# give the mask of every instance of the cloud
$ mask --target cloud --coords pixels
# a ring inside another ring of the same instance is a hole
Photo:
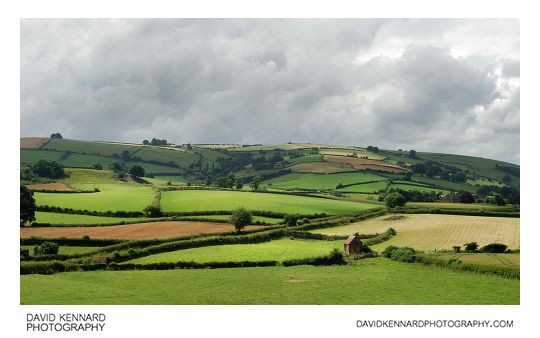
[[[59,130],[67,138],[94,140],[111,140],[137,142],[156,136],[177,143],[263,143],[308,142],[410,149],[490,156],[497,159],[519,162],[519,55],[515,53],[516,44],[519,52],[519,20],[513,20],[311,20],[160,19],[156,20],[38,20],[21,20],[21,136],[43,136]],[[493,45],[483,49],[483,37]],[[492,39],[499,35],[501,40],[494,44]]]

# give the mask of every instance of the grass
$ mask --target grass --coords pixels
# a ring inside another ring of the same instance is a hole
[[[272,224],[277,224],[283,221],[283,219],[279,218],[273,218],[258,216],[253,216],[252,215],[254,223],[256,221],[264,222]],[[193,218],[201,218],[215,220],[229,220],[231,216],[232,215],[201,215],[199,216],[188,216],[186,217]]]
[[[380,190],[385,190],[387,186],[388,182],[386,181],[379,181],[381,182],[376,182],[364,184],[361,184],[350,186],[345,187],[339,190],[343,192],[353,192],[370,193],[374,193],[379,191]]]
[[[130,187],[117,187],[114,189],[93,193],[35,193],[34,197],[38,206],[45,205],[83,210],[100,211],[104,212],[109,210],[114,211],[141,211],[147,206],[151,204],[154,197],[154,193],[152,189],[148,187],[140,187],[136,188]]]
[[[330,155],[347,156],[349,155],[356,154],[358,158],[363,157],[368,157],[368,159],[378,160],[382,160],[385,158],[384,157],[371,152],[366,151],[368,150],[356,149],[355,150],[349,149],[342,149],[344,150],[338,149],[322,149],[319,151],[321,154]]]
[[[267,186],[271,184],[272,188],[287,189],[297,188],[302,189],[335,189],[337,185],[341,183],[344,185],[372,181],[384,180],[385,178],[374,174],[360,173],[323,174],[312,174],[292,173],[264,181],[263,183]]]
[[[53,139],[42,148],[60,151],[67,151],[79,153],[83,153],[93,155],[103,155],[110,156],[116,153],[119,155],[126,149],[130,154],[136,151],[140,146],[121,145],[117,144],[99,143],[95,142],[65,139]]]
[[[51,161],[53,160],[57,161],[64,154],[63,152],[49,151],[44,151],[29,149],[20,149],[20,163],[32,164],[38,160],[43,159]]]
[[[291,164],[293,165],[302,163],[317,162],[321,162],[322,160],[322,155],[320,154],[313,154],[309,155],[305,155],[300,157],[292,158],[287,158],[286,161]]]
[[[302,163],[289,167],[294,172],[312,173],[325,174],[336,173],[341,172],[352,171],[355,169],[351,166],[346,164],[332,163],[324,162],[310,162],[308,163]]]
[[[493,204],[477,203],[463,203],[441,202],[408,202],[406,206],[418,207],[431,208],[462,209],[494,209],[501,208]]]
[[[116,223],[123,221],[129,222],[138,221],[142,222],[151,219],[149,218],[126,218],[112,217],[92,216],[88,215],[66,214],[61,213],[41,212],[37,211],[36,214],[36,222],[41,223],[49,223],[53,225],[94,225]]]
[[[387,245],[394,245],[399,247],[408,246],[422,251],[445,250],[452,250],[452,246],[460,246],[469,242],[477,242],[481,246],[491,243],[500,243],[508,245],[512,249],[518,249],[520,245],[520,220],[516,218],[451,215],[442,215],[428,214],[418,215],[408,214],[403,220],[385,221],[390,215],[387,215],[343,226],[315,230],[311,232],[332,235],[349,235],[357,232],[366,234],[371,233],[382,233],[391,226],[397,231],[397,235],[385,242],[372,246],[375,251],[382,251]]]
[[[128,261],[128,263],[138,263],[143,264],[165,262],[192,261],[200,263],[216,261],[243,261],[248,260],[252,261],[273,260],[280,262],[284,260],[299,258],[307,258],[329,254],[333,248],[343,249],[343,240],[334,241],[306,240],[284,238],[263,243],[253,244],[246,244],[224,245],[195,248],[157,254],[143,257]]]
[[[383,304],[520,304],[520,281],[470,273],[454,271],[414,264],[396,262],[383,258],[359,260],[356,265],[318,267],[306,266],[254,268],[176,270],[160,271],[131,271],[113,272],[107,271],[59,273],[51,275],[20,275],[20,301],[21,305],[32,304],[163,304]]]
[[[399,189],[407,191],[416,190],[422,192],[436,192],[449,193],[450,191],[438,188],[432,187],[414,185],[406,184],[392,184],[387,188],[390,189]]]
[[[122,164],[126,171],[132,166],[136,165],[140,166],[144,168],[146,174],[159,173],[181,173],[181,169],[172,167],[137,161],[125,161],[121,159],[117,159],[110,157],[100,156],[96,155],[74,154],[70,154],[65,160],[61,161],[64,165],[68,166],[83,167],[88,167],[92,166],[96,162],[101,164],[104,170],[108,170],[110,164],[114,162],[118,162]]]
[[[185,191],[164,191],[161,195],[161,207],[164,212],[173,212],[215,210],[232,210],[239,207],[244,207],[250,210],[261,210],[288,213],[313,214],[318,213],[334,214],[358,211],[368,209],[373,207],[373,205],[368,204],[319,198],[279,194],[246,192],[225,191],[187,190]]]
[[[451,258],[457,258],[465,264],[471,264],[488,265],[509,267],[520,268],[520,254],[482,253],[443,253],[441,254],[429,254],[430,257],[436,257],[442,260],[447,260]]]
[[[93,247],[71,246],[59,246],[59,249],[58,254],[63,254],[67,255],[74,254],[80,254],[95,251],[99,249],[98,247]],[[26,246],[20,246],[21,249],[29,249],[30,256],[34,256],[33,247],[34,249],[35,245],[28,245]]]
[[[198,160],[198,156],[193,153],[188,152],[184,151],[180,151],[171,149],[165,149],[150,147],[143,147],[133,155],[139,157],[144,160],[149,161],[156,161],[164,163],[174,162],[182,168],[187,168],[191,164]]]

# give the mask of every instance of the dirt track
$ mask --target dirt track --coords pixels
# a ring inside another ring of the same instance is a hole
[[[142,239],[167,238],[199,233],[206,233],[230,231],[234,230],[233,225],[225,223],[201,222],[177,221],[172,221],[168,222],[155,222],[108,226],[84,227],[52,227],[20,228],[20,237],[26,238],[32,236],[39,236],[47,238],[55,238],[64,236],[70,238],[79,238],[87,234],[90,238],[113,239]],[[257,228],[259,226],[247,226],[245,229]]]

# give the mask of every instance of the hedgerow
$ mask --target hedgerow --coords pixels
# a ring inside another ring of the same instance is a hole
[[[324,265],[341,265],[345,264],[343,253],[339,249],[335,248],[330,254],[323,256],[314,257],[310,258],[296,259],[286,260],[282,262],[283,266],[308,265],[317,265],[315,266]]]

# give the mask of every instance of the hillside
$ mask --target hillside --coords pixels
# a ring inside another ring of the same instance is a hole
[[[72,168],[90,168],[98,162],[105,171],[109,171],[109,164],[119,161],[126,171],[132,166],[138,165],[144,168],[146,177],[153,177],[179,184],[202,184],[208,180],[215,184],[218,179],[232,173],[242,178],[245,185],[258,175],[264,179],[263,184],[267,189],[316,191],[339,196],[355,194],[383,194],[395,189],[443,194],[453,191],[467,190],[476,193],[481,186],[489,186],[490,190],[483,187],[480,192],[498,192],[505,185],[515,193],[519,193],[520,178],[519,165],[484,158],[449,154],[418,152],[412,158],[409,152],[379,149],[375,147],[348,147],[314,144],[240,145],[178,145],[156,146],[141,144],[84,141],[54,138],[21,138],[20,165],[29,165],[40,159],[53,160]]]

